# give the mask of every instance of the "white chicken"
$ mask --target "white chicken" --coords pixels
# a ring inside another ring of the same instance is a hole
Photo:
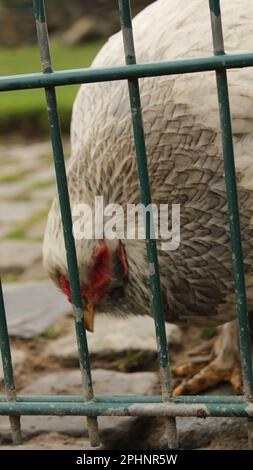
[[[140,79],[140,86],[152,197],[155,204],[181,204],[181,243],[176,251],[163,251],[158,240],[158,253],[166,320],[180,324],[219,325],[230,322],[223,327],[223,333],[216,345],[213,361],[176,389],[174,393],[195,393],[224,380],[230,380],[238,391],[240,384],[239,352],[235,318],[236,314],[226,192],[225,187],[216,83],[214,72]],[[82,85],[74,104],[71,128],[71,157],[67,169],[72,209],[79,202],[94,207],[94,196],[103,195],[104,204],[119,203],[124,207],[129,203],[138,204],[140,200],[127,83],[122,81]],[[76,240],[79,271],[84,304],[89,306],[90,316],[95,312],[106,311],[123,316],[134,314],[151,314],[151,298],[145,240],[110,240],[104,239]],[[133,20],[137,62],[151,62],[213,55],[208,3],[200,0],[158,0],[143,11]],[[252,162],[253,140],[253,89],[250,69],[228,71],[241,219],[249,311],[253,311],[253,166]],[[224,37],[227,53],[251,52],[253,44],[253,11],[248,0],[233,2],[222,0]],[[50,211],[43,246],[44,265],[50,276],[71,299],[59,204],[56,197]],[[119,33],[110,38],[95,58],[92,67],[106,67],[124,64],[123,36]],[[178,374],[185,373],[182,367]]]

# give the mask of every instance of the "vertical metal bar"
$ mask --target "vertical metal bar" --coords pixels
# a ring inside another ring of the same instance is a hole
[[[159,358],[161,383],[163,400],[167,401],[171,398],[172,392],[171,379],[169,366],[168,349],[165,326],[164,315],[164,310],[161,292],[160,283],[159,266],[157,254],[156,241],[150,237],[153,230],[154,224],[152,212],[147,212],[145,221],[147,253],[150,272],[150,281],[152,296],[152,308],[154,317]],[[142,118],[141,104],[138,79],[128,80],[129,95],[131,108],[133,129],[137,164],[140,186],[141,201],[145,207],[151,204],[151,199],[144,132]],[[136,63],[130,3],[129,0],[119,0],[119,11],[124,44],[126,65],[131,65]],[[168,448],[177,448],[177,435],[175,418],[168,418]]]
[[[1,279],[0,281],[0,344],[4,377],[5,383],[5,387],[6,393],[8,400],[12,401],[16,401],[16,390],[14,380],[10,346],[6,318],[4,302],[2,288]],[[20,418],[17,414],[16,416],[11,416],[9,417],[12,435],[12,439],[14,444],[21,444],[22,440]]]
[[[239,331],[240,349],[242,369],[244,394],[248,400],[252,400],[253,396],[253,380],[251,350],[250,331],[247,308],[247,302],[243,261],[243,254],[241,238],[240,223],[236,178],[236,174],[234,158],[232,128],[231,121],[227,77],[227,73],[225,69],[222,71],[216,71],[216,76],[220,116],[225,175],[228,200],[232,252],[233,256],[233,266]],[[209,0],[214,51],[215,55],[225,54],[220,5],[220,0]],[[248,418],[248,437],[249,447],[253,449],[253,420]]]
[[[245,396],[249,399],[253,399],[253,379],[251,353],[250,332],[248,316],[243,259],[238,201],[233,145],[233,141],[229,99],[227,78],[227,74],[226,70],[216,71],[217,89],[218,95],[223,152],[225,176],[228,200],[228,204],[233,265],[235,287],[237,310],[239,326],[239,333],[244,391]],[[219,0],[209,0],[214,50],[215,55],[224,54],[224,46],[220,6]]]
[[[86,331],[84,324],[82,303],[78,267],[74,239],[72,233],[72,221],[68,189],[63,150],[55,90],[54,88],[45,88],[48,114],[55,167],[57,184],[61,213],[66,253],[67,259],[72,300],[80,362],[80,367],[83,381],[85,398],[90,401],[94,398],[90,368]],[[38,41],[40,49],[42,69],[44,73],[51,73],[52,69],[49,46],[48,34],[45,10],[44,0],[33,0],[36,22]],[[99,436],[98,431],[97,418],[91,417],[87,417],[88,431],[91,445],[95,447],[99,446]]]
[[[232,129],[226,69],[221,71],[216,71],[216,77],[220,116],[222,144],[223,148],[224,165],[226,185],[228,200],[229,217],[234,277],[239,331],[240,350],[241,358],[243,382],[244,394],[248,400],[252,400],[253,396],[253,380],[251,350],[250,331],[247,307],[247,299],[246,294],[241,235],[236,178],[236,174],[234,158]],[[224,45],[220,5],[220,0],[209,0],[214,51],[215,55],[225,54]],[[253,449],[253,420],[248,418],[248,437],[249,447]]]

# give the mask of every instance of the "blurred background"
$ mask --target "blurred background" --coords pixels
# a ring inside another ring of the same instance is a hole
[[[52,49],[52,61],[55,69],[61,69],[85,67],[89,66],[97,51],[108,37],[119,30],[119,20],[116,0],[46,0],[47,17]],[[0,0],[0,51],[1,75],[7,75],[40,71],[40,66],[32,4],[32,0]],[[4,133],[19,133],[28,136],[32,125],[33,134],[42,135],[47,134],[47,119],[45,111],[43,91],[32,91],[26,92],[14,92],[1,95],[0,118],[1,139]],[[57,91],[63,132],[67,133],[69,129],[70,116],[73,100],[76,93],[77,87],[63,87]],[[150,0],[134,0],[132,3],[133,15],[153,1]]]

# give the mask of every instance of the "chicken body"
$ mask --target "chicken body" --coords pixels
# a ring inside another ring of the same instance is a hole
[[[174,251],[162,251],[159,239],[157,243],[166,320],[183,324],[219,325],[234,319],[236,314],[228,213],[224,175],[215,72],[189,74],[139,79],[152,199],[155,204],[180,204],[181,216],[181,239],[179,248]],[[124,209],[128,203],[138,204],[140,200],[127,82],[122,81],[82,85],[74,104],[71,128],[71,156],[68,166],[68,181],[72,208],[80,202],[94,207],[94,196],[103,196],[105,205],[112,203],[122,204]],[[137,62],[151,62],[213,55],[209,9],[201,0],[158,0],[138,15],[133,22]],[[253,310],[253,165],[252,161],[253,141],[253,89],[250,69],[228,70],[228,75],[239,198],[249,311]],[[97,303],[96,309],[122,315],[151,313],[151,298],[145,241],[123,239],[128,267],[127,279],[119,275],[120,293],[115,299],[115,290],[108,290]],[[251,52],[253,47],[253,11],[248,0],[233,2],[222,0],[224,39],[227,53]],[[68,277],[58,200],[55,198],[50,212],[43,247],[45,268],[57,284],[61,275]],[[111,37],[95,58],[92,67],[105,67],[124,64],[123,36],[119,33]],[[90,284],[90,271],[95,263],[93,254],[102,240],[76,240],[81,286]],[[118,245],[117,241],[104,240],[113,256]],[[117,276],[117,270],[112,268],[112,284]]]

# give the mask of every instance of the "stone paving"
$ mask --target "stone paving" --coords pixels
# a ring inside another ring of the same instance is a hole
[[[4,281],[22,279],[23,273],[29,279],[45,277],[41,262],[41,244],[48,210],[55,190],[54,175],[51,153],[51,145],[49,141],[31,145],[0,145],[0,165],[1,169],[0,178],[0,271]]]

